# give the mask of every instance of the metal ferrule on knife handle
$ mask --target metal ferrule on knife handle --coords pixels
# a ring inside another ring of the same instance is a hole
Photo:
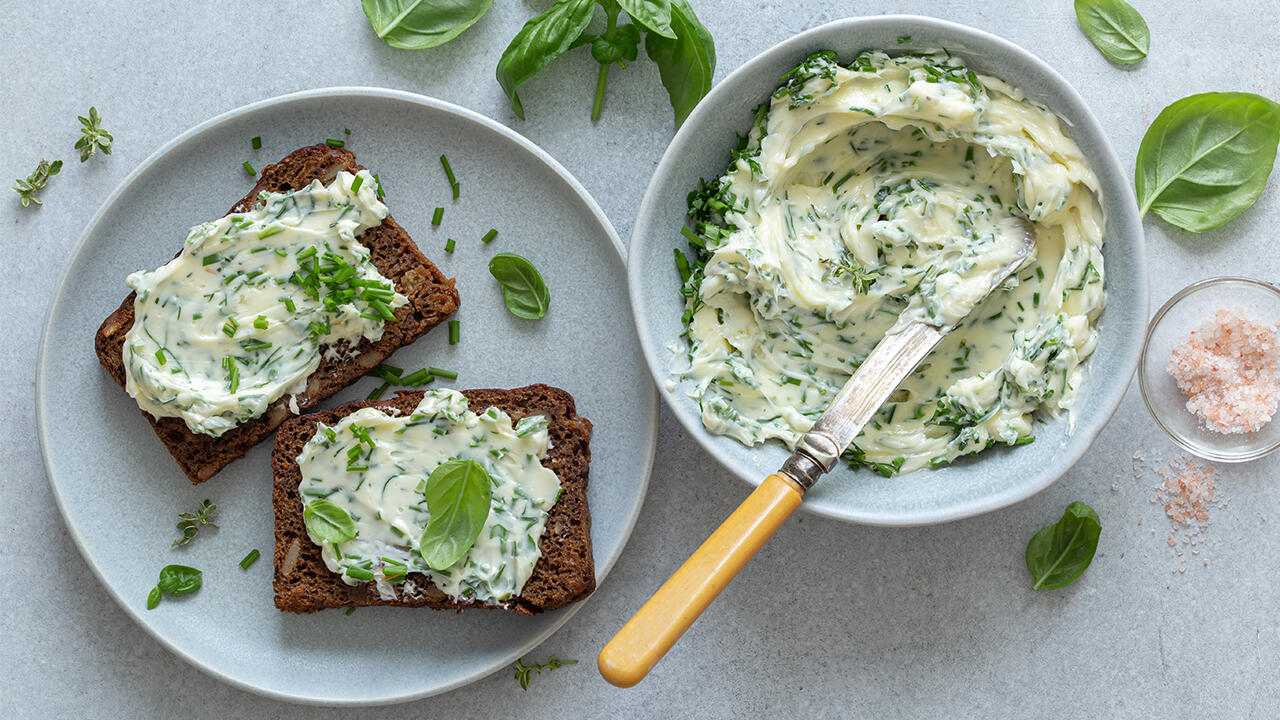
[[[797,442],[794,452],[782,465],[781,471],[806,490],[834,466],[841,455],[879,408],[947,333],[950,328],[942,328],[921,323],[912,323],[898,333],[887,336],[880,341],[809,431]]]

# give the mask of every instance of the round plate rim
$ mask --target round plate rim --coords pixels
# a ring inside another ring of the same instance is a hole
[[[510,139],[566,182],[605,231],[625,271],[627,251],[609,218],[580,181],[546,151],[516,131],[480,113],[429,96],[387,88],[363,86],[336,86],[293,92],[249,103],[222,113],[187,129],[152,152],[115,187],[88,223],[65,262],[45,312],[36,359],[35,396],[35,424],[42,466],[56,505],[68,531],[89,568],[117,605],[159,644],[203,672],[230,685],[263,696],[295,703],[330,706],[364,706],[393,704],[420,699],[462,687],[490,675],[537,647],[577,614],[593,595],[559,611],[556,621],[510,653],[510,657],[491,667],[482,667],[450,683],[416,692],[390,696],[355,698],[300,695],[249,682],[209,666],[154,629],[121,595],[103,574],[80,533],[70,519],[51,467],[44,413],[46,363],[51,321],[65,297],[70,274],[105,215],[112,209],[122,194],[144,173],[170,153],[208,131],[247,114],[303,100],[337,97],[391,99],[450,114]],[[629,541],[647,493],[656,453],[659,410],[656,387],[650,383],[649,394],[653,400],[648,426],[648,449],[637,499],[623,527],[617,553],[606,562],[597,564],[597,592]]]
[[[650,342],[649,324],[640,290],[641,263],[634,261],[645,241],[640,236],[644,218],[650,214],[658,193],[657,178],[668,173],[678,160],[675,148],[701,117],[712,112],[711,105],[739,76],[748,74],[753,67],[782,55],[817,49],[817,42],[830,33],[858,28],[891,28],[905,24],[915,24],[994,46],[1025,64],[1035,66],[1053,80],[1064,100],[1081,108],[1083,121],[1096,127],[1103,142],[1096,150],[1108,168],[1124,169],[1098,118],[1073,85],[1044,60],[1014,42],[971,26],[932,17],[906,13],[836,19],[786,38],[744,62],[713,87],[690,114],[657,164],[637,211],[629,246],[628,281],[632,311],[647,366],[657,387],[662,387],[670,375],[659,360],[661,348]],[[1099,436],[1120,405],[1138,367],[1142,336],[1141,332],[1130,340],[1121,359],[1124,384],[1118,383],[1103,397],[1096,426],[1075,432],[1086,441],[1080,453],[1054,471],[1043,473],[1040,481],[1012,487],[1000,492],[940,509],[893,511],[869,511],[804,502],[798,507],[808,513],[842,521],[886,527],[906,527],[938,524],[979,515],[1015,504],[1049,487],[1069,471]],[[672,414],[703,449],[721,465],[750,486],[758,486],[773,469],[743,467],[712,443],[712,438],[699,421],[676,406],[671,392],[660,393]],[[1148,285],[1145,237],[1135,198],[1131,193],[1107,199],[1108,211],[1132,215],[1135,240],[1132,249],[1139,272],[1134,278],[1139,312],[1144,319],[1149,315]]]

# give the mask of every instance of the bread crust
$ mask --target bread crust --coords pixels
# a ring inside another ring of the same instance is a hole
[[[354,381],[403,346],[412,342],[443,321],[458,309],[460,301],[453,279],[447,277],[423,255],[409,235],[388,215],[381,225],[367,230],[358,239],[370,251],[372,262],[409,301],[395,312],[395,321],[386,324],[384,334],[376,343],[363,338],[352,353],[342,352],[323,360],[295,399],[301,414]],[[190,431],[180,418],[157,418],[140,410],[193,485],[205,481],[270,435],[283,421],[295,415],[288,406],[289,395],[271,404],[263,415],[245,422],[216,438]],[[364,169],[349,150],[319,144],[295,150],[277,163],[266,167],[251,191],[233,205],[229,213],[248,212],[256,204],[259,193],[300,190],[316,179],[328,184],[342,169],[353,174]],[[125,366],[122,353],[125,336],[133,325],[135,293],[130,293],[115,311],[106,318],[95,335],[95,351],[103,368],[123,390],[125,386]]]
[[[581,600],[596,588],[590,529],[590,515],[586,495],[589,476],[591,422],[577,414],[573,397],[564,390],[538,384],[509,390],[485,389],[463,391],[472,412],[481,413],[490,406],[498,407],[516,420],[529,415],[547,415],[551,447],[542,463],[559,477],[563,492],[549,512],[545,530],[540,542],[541,556],[521,592],[501,608],[520,614],[533,615]],[[302,478],[296,458],[315,433],[318,422],[331,426],[360,408],[373,407],[395,414],[410,414],[423,397],[423,391],[402,391],[390,399],[357,401],[287,421],[277,433],[272,457],[273,505],[275,510],[274,603],[281,610],[309,614],[321,609],[378,605],[458,610],[495,607],[483,603],[454,600],[444,595],[425,574],[411,573],[407,578],[417,589],[413,594],[400,591],[394,600],[383,600],[371,583],[348,586],[324,564],[320,549],[306,534],[299,485]]]

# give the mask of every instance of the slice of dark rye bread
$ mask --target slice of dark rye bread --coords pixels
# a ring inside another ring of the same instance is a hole
[[[530,415],[546,415],[551,446],[542,464],[557,474],[563,491],[549,513],[540,548],[542,553],[522,591],[503,608],[526,616],[552,610],[587,597],[596,587],[590,531],[590,515],[586,495],[589,476],[591,422],[577,415],[573,397],[564,390],[540,384],[508,390],[486,389],[462,391],[472,412],[481,413],[493,405],[517,420]],[[308,613],[327,608],[381,605],[443,609],[493,608],[483,603],[456,601],[444,595],[427,576],[413,572],[408,578],[418,587],[416,593],[403,593],[397,584],[397,599],[383,600],[371,582],[349,587],[323,563],[320,548],[307,537],[299,488],[302,473],[295,459],[316,432],[317,422],[332,426],[343,417],[362,408],[375,407],[393,414],[410,414],[424,396],[422,391],[401,391],[392,399],[354,402],[287,421],[277,434],[272,459],[275,524],[274,578],[275,604],[282,611]]]
[[[410,236],[388,215],[380,225],[366,230],[358,239],[370,252],[372,262],[410,302],[395,311],[395,320],[387,324],[380,341],[361,340],[353,354],[346,352],[347,342],[341,340],[334,358],[323,357],[303,392],[296,396],[297,407],[303,412],[355,381],[402,346],[411,343],[457,310],[460,301],[452,278],[448,278],[422,254]],[[202,483],[270,435],[291,413],[286,395],[269,406],[265,414],[241,424],[217,438],[191,432],[181,419],[167,417],[158,419],[142,411],[192,484]],[[229,213],[249,211],[257,203],[258,193],[300,190],[316,179],[328,184],[342,169],[354,174],[363,169],[349,150],[319,144],[295,150],[277,163],[264,168],[260,178],[247,195],[233,205]],[[125,388],[125,368],[122,352],[125,336],[134,323],[134,292],[99,327],[95,339],[95,350],[102,365],[121,388]]]

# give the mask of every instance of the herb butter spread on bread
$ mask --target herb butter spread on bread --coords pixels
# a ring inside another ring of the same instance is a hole
[[[374,265],[357,236],[383,222],[388,208],[376,198],[376,180],[363,169],[357,175],[342,171],[327,186],[316,180],[300,191],[262,192],[257,207],[193,227],[180,254],[157,270],[132,273],[126,283],[135,290],[134,323],[125,340],[126,390],[149,414],[182,419],[191,431],[218,437],[245,420],[260,416],[281,396],[301,392],[320,363],[322,345],[332,352],[338,339],[351,347],[363,337],[377,342],[395,310],[408,301]]]
[[[426,574],[445,595],[455,599],[469,598],[488,604],[502,604],[520,592],[542,554],[539,545],[550,509],[562,492],[557,474],[540,463],[550,448],[547,416],[529,415],[516,422],[504,411],[492,405],[479,414],[471,411],[465,396],[453,390],[426,391],[411,413],[393,416],[377,408],[358,409],[331,427],[321,423],[296,459],[302,478],[300,488],[308,537],[321,548],[325,565],[348,585],[372,581],[382,599],[395,599],[394,583],[404,583],[409,572]],[[472,460],[478,492],[437,472],[442,466],[464,468]],[[465,514],[478,510],[477,532],[466,532]],[[451,548],[447,566],[434,562],[441,545]]]
[[[365,229],[359,238],[374,268],[394,285],[394,290],[408,301],[393,310],[394,320],[386,322],[377,341],[359,335],[352,340],[329,337],[321,347],[319,364],[307,379],[303,391],[287,393],[271,403],[261,415],[241,422],[217,437],[191,430],[182,419],[140,411],[191,482],[204,482],[267,437],[288,418],[309,411],[327,397],[354,382],[392,354],[446,320],[460,305],[454,282],[423,255],[407,232],[387,213],[379,225]],[[320,143],[295,150],[276,163],[265,166],[253,187],[231,206],[230,215],[251,213],[261,204],[262,193],[284,194],[306,190],[315,180],[326,186],[333,183],[341,172],[357,177],[364,169],[349,150]],[[122,390],[126,387],[125,339],[135,324],[135,293],[131,293],[109,314],[98,329],[94,341],[96,355],[108,375]],[[238,319],[237,339],[246,339],[257,318],[254,314],[247,327]],[[240,385],[244,384],[244,370],[236,360]],[[358,194],[363,195],[368,184],[362,181]],[[214,370],[224,370],[220,361]]]

